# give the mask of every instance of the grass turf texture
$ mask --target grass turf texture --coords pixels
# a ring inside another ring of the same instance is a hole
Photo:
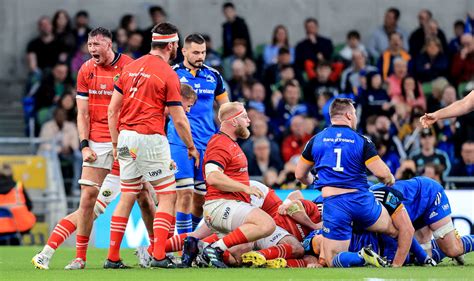
[[[75,252],[73,248],[60,248],[57,252],[50,264],[50,270],[46,271],[35,269],[30,260],[40,249],[39,247],[0,247],[0,280],[62,280],[73,281],[78,280],[82,281],[89,280],[126,280],[130,281],[149,280],[184,280],[188,281],[205,280],[213,281],[240,280],[256,280],[260,281],[269,280],[361,280],[437,280],[474,280],[474,254],[466,256],[466,266],[456,266],[447,259],[436,268],[426,267],[416,267],[412,266],[399,269],[393,268],[372,268],[330,269],[259,269],[251,268],[217,269],[210,268],[202,269],[197,268],[168,270],[158,269],[143,269],[138,267],[136,258],[130,249],[122,250],[122,258],[127,265],[135,267],[131,269],[121,270],[104,270],[102,266],[108,250],[91,248],[88,252],[88,258],[86,270],[76,271],[67,271],[62,269],[73,258]]]

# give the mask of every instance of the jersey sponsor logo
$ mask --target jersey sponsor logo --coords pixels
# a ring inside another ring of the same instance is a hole
[[[89,79],[93,79],[94,75],[95,74],[91,72],[88,77]]]
[[[338,137],[334,138],[323,138],[323,142],[340,142],[351,143],[355,143],[355,140],[353,139],[349,139]]]
[[[197,94],[214,94],[214,90],[210,89],[196,89]]]
[[[240,167],[239,172],[244,173],[242,172],[247,172],[248,171],[248,167],[244,167],[246,168],[241,168]]]
[[[140,71],[143,71],[143,68],[142,68],[138,71],[140,72],[134,73],[129,73],[128,75],[131,77],[136,77],[140,76],[146,78],[150,78],[151,76],[151,75]]]
[[[185,83],[190,82],[186,79],[187,78],[183,76],[183,77],[180,78],[180,82]]]
[[[101,87],[102,89],[100,90],[89,89],[88,91],[89,95],[112,95],[113,93],[113,91],[109,90],[105,90],[106,86],[105,88],[102,88],[102,84]],[[103,85],[107,86],[104,84],[103,84]]]
[[[216,82],[215,78],[211,75],[206,75],[206,82],[213,83],[215,83]]]
[[[338,138],[340,138],[342,135],[342,133],[337,133],[336,136]]]
[[[195,89],[200,89],[201,85],[200,83],[195,83],[194,86]]]
[[[228,219],[230,212],[231,208],[230,207],[226,207],[226,209],[224,211],[223,217],[221,217],[225,220]]]
[[[149,172],[148,173],[150,177],[154,177],[158,176],[162,174],[162,170],[160,169],[157,170]]]

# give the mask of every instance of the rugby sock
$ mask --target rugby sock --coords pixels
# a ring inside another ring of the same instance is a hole
[[[173,220],[173,216],[167,213],[161,212],[157,212],[155,215],[153,226],[155,241],[153,252],[153,256],[156,260],[160,260],[164,259],[166,254],[165,250],[166,242],[171,225]]]
[[[76,235],[76,258],[80,258],[84,261],[86,261],[86,257],[89,239],[89,237],[87,236],[80,235]]]
[[[262,254],[268,260],[276,259],[277,258],[283,258],[287,259],[292,258],[292,246],[289,244],[281,244],[265,249],[257,251]]]
[[[178,234],[187,233],[192,232],[192,218],[191,214],[181,213],[183,212],[177,212],[176,215],[176,227]]]
[[[287,267],[292,268],[303,268],[307,266],[305,261],[302,259],[287,259]]]
[[[197,217],[192,214],[191,213],[192,221],[192,229],[193,231],[196,230],[196,229],[200,222],[202,218],[203,217]]]
[[[446,256],[439,248],[435,249],[432,249],[432,258],[436,263],[440,263]]]
[[[230,252],[227,250],[223,252],[222,258],[224,263],[228,265],[230,264],[229,262],[230,256]]]
[[[174,236],[175,232],[176,218],[177,217],[172,217],[172,220],[170,228],[168,234],[167,239],[168,239]]]
[[[66,219],[62,219],[55,227],[49,238],[45,247],[48,246],[53,249],[53,253],[71,234],[76,230],[76,225],[75,225],[70,221]],[[48,253],[43,253],[46,254]]]
[[[110,233],[110,244],[109,248],[108,259],[115,262],[120,260],[120,248],[123,237],[127,226],[128,217],[112,216],[111,220]]]
[[[178,234],[166,240],[165,250],[167,253],[171,252],[175,252],[180,251],[183,249],[184,243],[184,239],[189,235],[186,233],[182,233],[184,234]]]
[[[211,235],[201,240],[202,241],[206,243],[212,244],[213,243],[219,240],[219,239],[218,235],[214,233],[214,234]]]
[[[148,248],[147,249],[148,254],[151,256],[152,256],[153,252],[154,240],[154,236],[153,234],[149,234],[149,242],[150,244]]]
[[[462,236],[461,239],[464,249],[464,253],[468,253],[473,251],[474,249],[474,235],[465,235],[467,236]]]
[[[240,229],[241,228],[236,228],[236,229],[215,243],[214,246],[219,248],[223,251],[224,251],[233,246],[246,243],[248,242],[247,238],[245,236]]]
[[[333,259],[332,263],[333,267],[345,268],[352,267],[357,267],[362,266],[366,263],[365,262],[364,258],[359,255],[358,253],[348,252],[341,252],[336,255]]]
[[[419,263],[424,264],[429,258],[429,257],[426,252],[421,246],[418,241],[414,238],[413,237],[412,243],[410,248],[410,252],[413,253],[416,259]]]
[[[432,249],[439,249],[439,246],[434,238],[433,240],[432,238],[431,243]]]

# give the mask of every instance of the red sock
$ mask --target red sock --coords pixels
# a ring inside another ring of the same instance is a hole
[[[173,218],[171,223],[171,227],[170,227],[167,239],[169,239],[174,236],[175,230],[176,218],[175,216],[171,217]]]
[[[228,265],[230,265],[229,262],[230,257],[230,253],[228,250],[224,251],[222,258],[223,256],[223,262]]]
[[[227,248],[231,248],[233,246],[243,244],[248,242],[248,240],[245,236],[241,231],[240,228],[238,228],[236,229],[227,235],[222,239]]]
[[[151,257],[153,254],[153,250],[154,240],[154,236],[153,234],[149,234],[149,242],[150,244],[148,248],[147,247],[147,251]]]
[[[211,244],[219,240],[219,238],[217,234],[212,234],[212,235],[207,237],[201,240],[204,242]]]
[[[167,213],[161,212],[156,212],[155,215],[153,226],[155,241],[153,252],[153,257],[158,260],[164,259],[166,254],[165,250],[166,242],[171,225],[173,220],[173,216]]]
[[[259,252],[263,255],[264,255],[267,260],[270,260],[278,258],[283,258],[287,259],[292,258],[292,246],[289,244],[281,244],[265,249],[257,251]]]
[[[85,261],[86,261],[86,255],[88,246],[89,238],[88,236],[78,235],[76,235],[76,258],[80,258]]]
[[[165,250],[167,253],[170,252],[175,252],[183,250],[184,240],[188,235],[188,233],[183,233],[181,234],[175,235],[167,240],[166,243]]]
[[[49,238],[47,242],[47,245],[54,249],[57,249],[76,229],[76,225],[75,225],[70,221],[66,219],[62,219],[55,227]]]
[[[302,259],[287,259],[287,266],[291,268],[302,268],[306,267],[306,262]]]
[[[128,219],[127,217],[114,216],[113,215],[111,219],[110,236],[110,244],[109,248],[108,259],[115,262],[120,260],[120,247],[125,231],[127,225]]]

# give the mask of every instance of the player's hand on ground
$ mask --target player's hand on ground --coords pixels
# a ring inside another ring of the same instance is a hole
[[[420,119],[421,124],[423,127],[424,128],[428,128],[435,123],[438,119],[433,113],[425,113]]]
[[[200,161],[200,155],[198,151],[194,145],[193,147],[189,148],[188,149],[188,155],[189,159],[194,158],[195,160],[195,167],[199,167]]]
[[[84,163],[85,162],[92,162],[96,161],[97,157],[97,155],[90,147],[86,147],[82,149],[82,154]]]
[[[263,198],[264,197],[264,193],[259,189],[256,187],[251,185],[250,187],[249,185],[249,188],[245,190],[246,193],[250,195],[253,195],[259,198]]]

